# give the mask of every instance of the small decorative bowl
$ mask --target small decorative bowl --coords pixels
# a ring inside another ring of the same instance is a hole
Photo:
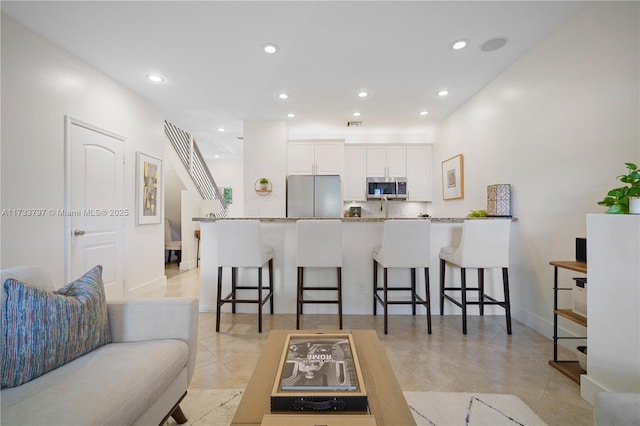
[[[577,349],[578,362],[581,368],[585,371],[587,371],[587,346],[578,346]]]

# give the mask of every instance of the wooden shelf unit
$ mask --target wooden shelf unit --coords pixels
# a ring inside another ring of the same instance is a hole
[[[580,376],[585,373],[579,365],[578,361],[570,360],[558,360],[558,340],[563,339],[570,339],[585,340],[587,337],[564,337],[558,336],[558,316],[578,324],[586,328],[587,326],[587,318],[575,313],[572,309],[558,309],[558,291],[563,290],[572,290],[572,288],[558,287],[558,269],[564,269],[585,274],[587,273],[587,264],[583,262],[569,261],[550,261],[550,265],[554,266],[554,310],[553,314],[554,318],[554,326],[553,343],[554,351],[552,360],[549,360],[549,364],[578,384],[580,384]]]

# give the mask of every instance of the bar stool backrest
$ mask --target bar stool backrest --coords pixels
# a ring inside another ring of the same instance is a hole
[[[215,222],[217,237],[217,265],[225,267],[229,266],[236,267],[260,267],[266,262],[267,258],[265,254],[265,250],[262,245],[261,229],[259,220],[220,220]]]
[[[467,268],[505,268],[509,266],[509,250],[511,219],[488,219],[484,220],[464,220],[462,233],[460,244],[453,256],[459,266]]]
[[[395,267],[400,268],[425,267],[429,267],[430,261],[430,233],[431,221],[422,219],[417,219],[413,220],[387,220],[384,222],[382,246],[377,257],[379,263],[385,267],[391,268]]]
[[[341,267],[343,263],[342,244],[342,220],[300,220],[296,222],[297,240],[297,252],[296,261],[297,266],[306,267]]]

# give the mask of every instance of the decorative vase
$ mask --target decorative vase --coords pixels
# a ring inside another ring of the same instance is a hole
[[[640,214],[640,197],[630,197],[629,200],[629,213],[632,214]]]

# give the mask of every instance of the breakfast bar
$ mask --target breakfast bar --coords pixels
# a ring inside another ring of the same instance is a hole
[[[382,244],[384,218],[341,218],[343,239],[343,314],[372,314],[373,292],[372,250]],[[274,287],[275,313],[292,314],[296,312],[296,224],[297,218],[232,218],[226,220],[244,220],[257,219],[261,221],[263,244],[272,247],[274,251]],[[217,218],[193,218],[200,223],[200,269],[200,312],[211,312],[216,310],[217,262],[216,225]],[[440,314],[437,300],[439,292],[439,252],[442,247],[458,244],[464,218],[426,218],[432,222],[430,241],[430,267],[429,271],[432,315]],[[309,268],[309,272],[305,279],[308,285],[332,283],[335,279],[335,271]],[[497,272],[487,271],[485,286],[490,291],[501,291],[501,278]],[[408,282],[410,272],[406,270],[389,270],[390,286],[396,281]],[[310,305],[304,312],[311,314],[336,313],[335,307],[326,305]],[[248,280],[255,283],[257,270],[241,268],[238,275],[239,281]],[[390,314],[411,314],[411,306],[394,306]],[[256,306],[238,305],[237,312],[256,312]],[[424,280],[418,273],[417,289],[424,289]],[[460,313],[451,306],[445,304],[445,313]],[[459,281],[459,274],[447,274],[447,280]],[[225,275],[223,285],[230,289],[230,280]],[[487,307],[485,314],[494,314],[494,307]],[[477,315],[477,310],[471,309],[469,315]],[[426,311],[420,308],[417,314],[424,315]],[[490,218],[473,220],[492,220]]]

